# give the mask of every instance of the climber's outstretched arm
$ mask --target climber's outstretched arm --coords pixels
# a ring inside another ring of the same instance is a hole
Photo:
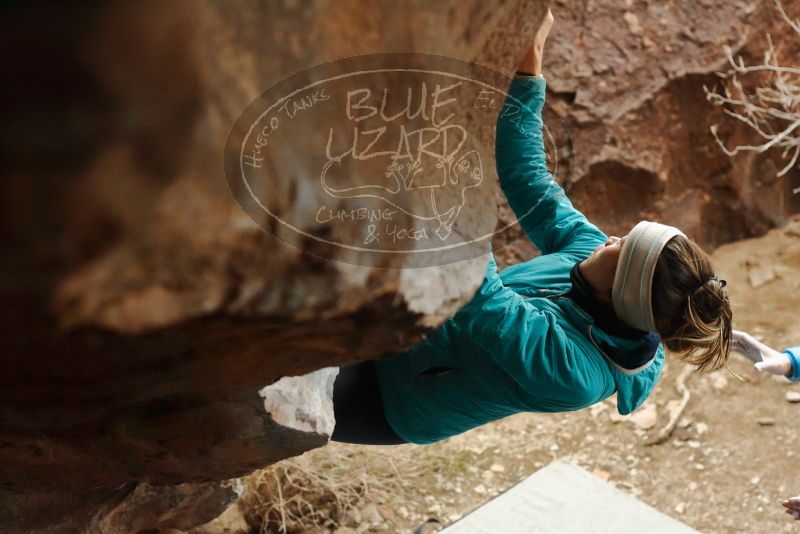
[[[731,349],[742,354],[750,360],[758,371],[783,376],[793,381],[800,381],[800,346],[787,349],[780,352],[764,344],[746,332],[734,330]]]
[[[597,245],[606,241],[607,236],[587,220],[585,216],[574,208],[562,189],[555,181],[547,169],[543,138],[541,113],[545,98],[545,81],[542,75],[542,53],[546,38],[553,20],[549,12],[526,53],[510,86],[507,97],[498,118],[496,133],[496,164],[501,186],[524,231],[542,253],[562,252],[574,254],[577,260],[585,259]]]

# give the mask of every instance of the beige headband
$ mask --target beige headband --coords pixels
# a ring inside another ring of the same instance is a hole
[[[655,268],[661,252],[669,240],[676,236],[685,236],[679,229],[653,222],[643,221],[636,225],[626,238],[619,258],[612,289],[613,306],[618,318],[630,326],[646,331],[656,331],[652,307],[652,285]]]

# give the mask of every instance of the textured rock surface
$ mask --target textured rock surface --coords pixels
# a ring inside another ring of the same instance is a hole
[[[146,483],[128,483],[115,491],[101,490],[66,493],[60,492],[34,494],[10,492],[4,493],[0,509],[4,532],[28,532],[107,534],[144,532],[153,529],[172,529],[188,530],[208,524],[239,497],[241,492],[233,483],[208,482],[195,484],[189,483],[166,486],[153,486]]]
[[[265,410],[269,413],[276,424],[293,428],[304,430],[308,432],[330,436],[333,432],[335,421],[332,402],[334,381],[338,373],[338,367],[330,367],[321,369],[305,375],[296,377],[284,377],[272,384],[261,389],[258,394],[264,399]]]
[[[652,2],[622,3],[587,3],[588,11],[565,9],[573,3],[564,3],[565,20],[547,65],[554,73],[553,92],[575,94],[567,119],[579,125],[575,140],[571,194],[578,206],[617,233],[631,226],[639,216],[662,219],[681,226],[702,243],[714,245],[764,232],[800,208],[800,198],[790,192],[800,184],[798,170],[784,180],[776,180],[772,156],[726,158],[708,133],[710,124],[720,123],[731,142],[752,142],[755,138],[706,103],[702,85],[717,86],[716,72],[725,68],[723,48],[726,44],[755,64],[765,48],[767,31],[782,45],[785,60],[791,62],[800,55],[800,43],[776,13],[773,2]]]
[[[679,226],[700,243],[711,246],[762,233],[786,220],[787,215],[800,210],[800,195],[791,194],[800,184],[799,168],[779,180],[774,175],[782,166],[774,153],[759,156],[749,153],[731,159],[724,155],[709,134],[710,125],[719,123],[721,135],[730,145],[757,142],[753,134],[708,104],[702,86],[718,87],[717,72],[725,70],[724,45],[728,45],[748,63],[757,64],[767,46],[765,33],[770,32],[787,65],[796,65],[800,52],[800,42],[778,15],[772,0],[706,1],[684,0],[665,2],[653,0],[576,2],[564,0],[552,4],[556,20],[543,66],[548,82],[548,123],[558,147],[559,176],[574,203],[608,234],[624,235],[638,221],[645,218]],[[532,249],[520,240],[509,251],[509,262],[528,257]],[[783,2],[794,18],[800,15],[797,2]],[[505,238],[512,242],[517,233]],[[501,212],[505,221],[511,214]]]
[[[131,530],[188,524],[162,503],[186,510],[198,498],[210,513],[228,499],[214,481],[228,479],[325,443],[329,424],[322,430],[276,425],[257,392],[268,383],[323,367],[381,355],[408,346],[469,298],[486,267],[480,260],[407,272],[394,259],[376,269],[322,261],[304,254],[312,245],[296,239],[291,247],[265,233],[235,204],[223,175],[222,150],[234,119],[257,94],[285,77],[315,64],[354,54],[406,51],[424,52],[480,61],[509,75],[546,2],[538,0],[508,3],[501,8],[480,2],[386,3],[367,8],[360,2],[315,3],[238,1],[225,3],[185,0],[174,2],[110,2],[71,6],[56,4],[5,8],[3,34],[16,44],[5,68],[16,74],[3,90],[4,177],[0,186],[0,245],[3,261],[0,279],[0,480],[2,531],[31,531],[57,519],[61,525],[78,525],[84,519],[107,533],[133,519],[136,502],[145,506]],[[179,490],[155,486],[193,482]]]

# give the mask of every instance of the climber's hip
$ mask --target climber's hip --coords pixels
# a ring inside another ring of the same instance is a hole
[[[341,367],[334,383],[333,396],[333,404],[336,423],[330,440],[350,443],[374,445],[391,445],[407,443],[407,441],[398,436],[389,424],[386,418],[374,361],[369,360]]]

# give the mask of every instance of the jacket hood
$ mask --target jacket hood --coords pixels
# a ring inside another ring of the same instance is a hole
[[[664,349],[658,336],[649,334],[638,340],[626,340],[613,337],[599,329],[591,328],[591,334],[592,340],[604,354],[609,362],[612,375],[617,388],[617,409],[620,414],[626,415],[634,411],[645,401],[661,374],[665,355]],[[641,367],[634,369],[626,369],[617,362],[628,359],[631,353],[647,359]]]
[[[595,340],[603,352],[623,371],[636,372],[648,364],[653,358],[660,343],[660,336],[655,332],[648,332],[631,327],[619,319],[611,306],[602,302],[597,298],[594,290],[583,276],[579,267],[581,263],[577,263],[571,268],[570,275],[571,287],[566,296],[573,300],[581,308],[591,316],[594,327],[607,335]]]
[[[592,325],[589,330],[590,339],[608,360],[617,389],[617,405],[619,413],[624,415],[630,413],[643,403],[660,375],[663,366],[664,350],[658,333],[639,330],[629,326],[618,319],[612,308],[596,299],[594,291],[581,274],[578,262],[570,270],[571,289],[566,295],[581,311],[590,316]]]

